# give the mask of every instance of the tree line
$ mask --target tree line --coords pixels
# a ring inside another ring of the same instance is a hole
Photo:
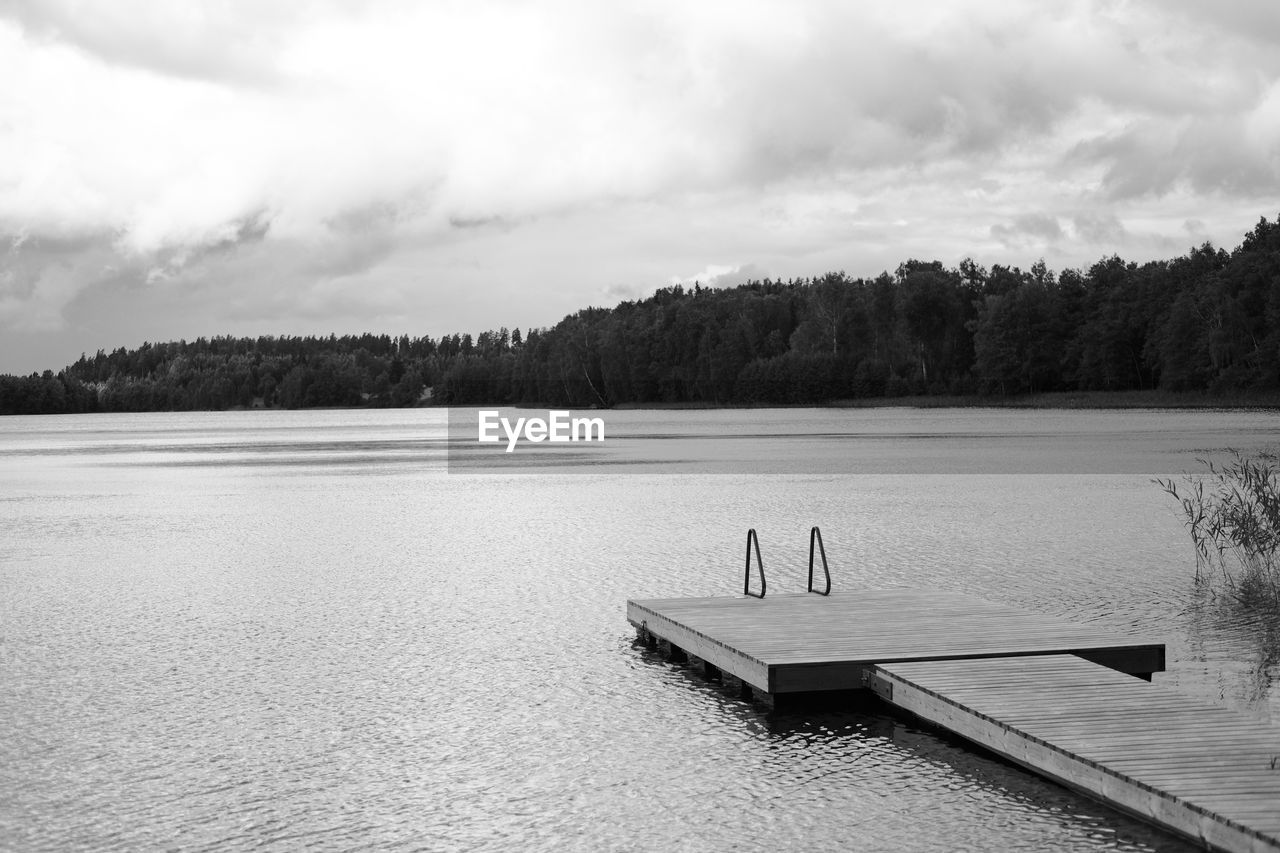
[[[55,372],[0,378],[0,414],[128,411],[523,403],[575,407],[654,403],[803,404],[850,398],[913,395],[1013,395],[1042,391],[1162,389],[1219,393],[1280,388],[1280,223],[1263,218],[1232,253],[1205,244],[1180,257],[1137,264],[1114,256],[1056,274],[1041,261],[1025,271],[1012,266],[909,260],[874,278],[853,278],[840,271],[809,279],[751,281],[728,289],[665,287],[648,298],[578,311],[549,328],[416,337],[387,335],[216,337],[99,351]]]

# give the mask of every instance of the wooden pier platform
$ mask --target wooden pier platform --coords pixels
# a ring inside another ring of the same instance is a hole
[[[630,600],[626,613],[643,637],[669,644],[673,652],[706,663],[708,672],[739,680],[769,703],[785,695],[867,688],[899,708],[1063,784],[1204,845],[1227,851],[1280,851],[1280,728],[1149,683],[1152,673],[1164,670],[1164,644],[1040,615],[950,592],[896,590],[774,596]]]
[[[1150,639],[1136,639],[954,593],[897,589],[842,592],[824,596],[813,594],[777,595],[762,599],[743,597],[645,599],[628,601],[628,621],[748,684],[754,689],[771,695],[866,687],[866,669],[873,664],[896,661],[1070,653],[1123,672],[1146,676],[1164,669],[1164,644]]]

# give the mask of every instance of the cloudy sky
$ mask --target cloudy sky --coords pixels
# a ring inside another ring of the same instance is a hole
[[[327,0],[0,0],[0,373],[60,368],[84,352],[201,335],[375,332],[426,334],[549,325],[582,306],[616,304],[679,280],[730,285],[746,278],[809,276],[835,270],[870,276],[910,258],[1079,267],[1114,253],[1137,261],[1176,256],[1207,240],[1231,249],[1260,217],[1280,214],[1280,4],[1270,0],[828,2],[683,0],[638,2]]]

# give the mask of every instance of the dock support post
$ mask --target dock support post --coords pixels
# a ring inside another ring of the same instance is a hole
[[[657,642],[659,651],[663,653],[670,661],[677,663],[685,662],[687,658],[685,651],[678,646],[666,639],[659,637]]]
[[[687,662],[688,666],[700,675],[706,680],[713,680],[717,678],[720,671],[717,667],[701,658],[691,653],[686,652]]]
[[[721,684],[726,693],[735,698],[759,703],[772,710],[776,708],[777,696],[756,688],[728,672],[722,670],[718,670]]]
[[[724,690],[730,695],[736,698],[743,699],[749,699],[751,695],[751,690],[750,686],[737,677],[728,672],[721,671],[721,683]]]

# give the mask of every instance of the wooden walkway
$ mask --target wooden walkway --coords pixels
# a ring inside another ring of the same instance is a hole
[[[706,663],[708,673],[739,680],[768,702],[787,694],[869,688],[890,703],[1059,782],[1203,844],[1227,851],[1280,851],[1280,728],[1195,700],[1149,682],[1151,674],[1164,669],[1164,644],[1029,613],[953,593],[886,590],[819,595],[629,600],[628,619],[644,637],[670,645],[673,653]]]
[[[1047,656],[886,664],[876,668],[870,687],[892,704],[954,732],[1032,770],[1208,846],[1231,851],[1280,850],[1280,728],[1104,668],[1072,656]]]

